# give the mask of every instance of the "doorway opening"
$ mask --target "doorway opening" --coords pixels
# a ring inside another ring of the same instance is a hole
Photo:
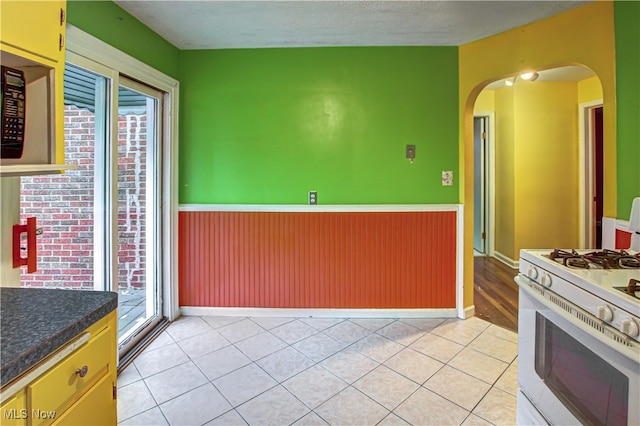
[[[518,272],[520,249],[552,249],[556,247],[582,248],[599,246],[601,233],[603,165],[603,116],[601,83],[593,71],[583,66],[568,66],[538,72],[535,80],[507,78],[490,84],[477,96],[474,107],[474,255],[474,302],[476,315],[494,323],[500,321],[512,328],[517,325],[517,287],[512,279]],[[483,119],[487,111],[495,113],[495,130],[488,135],[495,136],[493,164],[482,136],[486,124]],[[491,205],[487,193],[494,190],[495,204]],[[487,221],[493,211],[495,222]],[[494,241],[492,253],[488,243]]]
[[[604,157],[603,150],[604,145],[603,134],[603,104],[601,99],[589,102],[579,104],[580,133],[581,187],[582,185],[581,195],[580,236],[580,245],[584,248],[602,248],[602,228],[603,206]]]
[[[493,173],[494,169],[493,162],[493,112],[481,112],[474,115],[474,256],[493,256],[493,210]]]

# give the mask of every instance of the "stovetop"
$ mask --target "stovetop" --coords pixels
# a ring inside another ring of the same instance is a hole
[[[585,251],[579,252],[576,250],[553,249],[547,257],[569,268],[576,269],[640,269],[640,253],[634,254],[625,250],[612,250],[608,249],[591,251]]]
[[[614,287],[614,289],[618,290],[637,299],[640,299],[640,280],[635,279],[631,278],[627,286],[619,287]]]
[[[605,267],[598,261],[585,260],[584,256],[597,251],[592,249],[580,250],[562,250],[571,254],[566,262],[562,256],[554,256],[554,249],[521,250],[520,256],[521,260],[520,272],[526,275],[529,264],[560,278],[569,284],[579,287],[607,302],[637,315],[640,310],[640,299],[620,290],[619,288],[627,288],[632,280],[640,281],[640,268],[626,267],[639,257],[639,253],[628,250],[618,255],[626,258],[622,266],[616,261],[612,261],[617,266],[613,267]],[[554,280],[556,287],[561,280]],[[549,289],[554,292],[554,285]],[[631,262],[624,266],[626,261]],[[586,261],[587,267],[583,267]]]

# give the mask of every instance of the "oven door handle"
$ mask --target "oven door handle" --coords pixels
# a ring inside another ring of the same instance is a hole
[[[601,324],[603,328],[608,329],[611,335],[616,336],[632,345],[631,347],[624,344],[612,337],[606,336],[600,332],[577,318],[563,308],[546,299],[543,295],[539,293],[536,289],[540,289],[543,293],[549,291],[527,277],[522,275],[517,275],[514,279],[519,286],[527,295],[546,307],[552,310],[554,314],[560,317],[590,336],[591,336],[607,347],[611,347],[617,352],[623,355],[633,362],[637,363],[640,358],[640,345],[633,341],[613,327],[596,318],[596,317],[563,298],[555,294],[553,296],[559,298],[575,312],[578,312],[591,319],[595,323]]]

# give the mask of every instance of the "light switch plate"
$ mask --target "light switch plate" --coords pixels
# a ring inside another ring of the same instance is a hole
[[[406,158],[411,160],[415,159],[416,149],[415,145],[406,145]]]
[[[453,184],[453,171],[442,171],[442,186],[452,186]]]

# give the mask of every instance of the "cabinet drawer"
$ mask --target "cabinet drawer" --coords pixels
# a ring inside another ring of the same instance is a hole
[[[113,342],[114,336],[111,328],[103,330],[75,352],[62,361],[27,387],[27,407],[30,411],[34,410],[42,412],[56,412],[56,417],[61,415],[63,410],[99,379],[107,373],[113,349]],[[86,374],[81,378],[81,372],[86,366]],[[41,424],[36,419],[32,419],[37,424]],[[48,420],[41,423],[49,423]]]

